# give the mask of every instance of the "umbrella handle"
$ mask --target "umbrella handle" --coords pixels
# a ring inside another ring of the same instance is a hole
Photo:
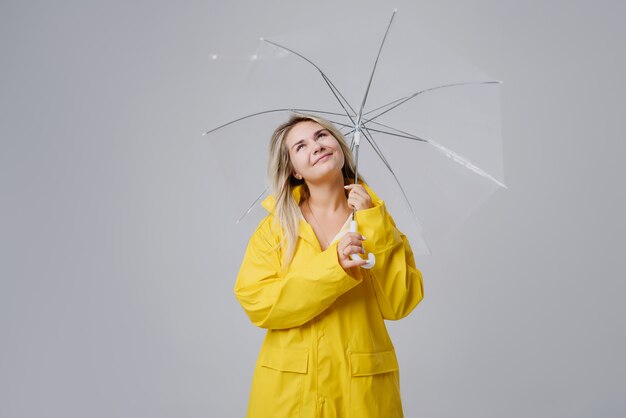
[[[375,256],[373,253],[369,253],[368,256],[368,263],[362,266],[361,267],[365,269],[371,269],[375,264]],[[350,232],[357,232],[357,224],[356,220],[352,220],[350,224]],[[354,261],[357,261],[361,260],[360,256],[356,254],[352,254],[350,258]]]

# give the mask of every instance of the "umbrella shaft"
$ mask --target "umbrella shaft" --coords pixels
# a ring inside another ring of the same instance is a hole
[[[359,151],[359,146],[358,143],[355,147],[355,176],[354,183],[357,184],[358,182],[358,165],[359,157],[358,159]]]
[[[358,129],[359,125],[357,121],[357,128],[356,128],[353,136],[353,140],[355,147],[354,156],[355,154],[355,175],[354,184],[358,184],[358,164],[359,150],[361,134],[360,129]]]

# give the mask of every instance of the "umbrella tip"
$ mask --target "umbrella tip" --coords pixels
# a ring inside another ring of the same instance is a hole
[[[265,41],[264,37],[260,37],[259,40],[261,41]]]
[[[398,8],[394,8],[393,11],[393,13],[396,13],[398,10]]]

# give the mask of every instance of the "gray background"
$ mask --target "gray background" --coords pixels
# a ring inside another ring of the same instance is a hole
[[[221,172],[210,163],[211,146],[201,135],[217,102],[208,82],[209,45],[217,40],[237,48],[269,31],[293,29],[304,22],[321,31],[325,14],[349,15],[350,8],[370,7],[370,2],[258,2],[70,1],[38,2],[3,0],[0,4],[0,276],[0,417],[243,417],[252,371],[263,332],[250,325],[231,290],[247,237],[227,222],[215,222],[220,193],[228,189],[212,180]],[[625,203],[622,162],[624,151],[626,3],[619,1],[437,1],[378,3],[386,15],[394,5],[406,16],[428,16],[429,30],[504,83],[503,118],[505,177],[510,190],[497,194],[430,257],[417,260],[425,276],[426,299],[409,318],[389,325],[400,359],[406,417],[622,417],[626,415],[626,319],[624,267]]]

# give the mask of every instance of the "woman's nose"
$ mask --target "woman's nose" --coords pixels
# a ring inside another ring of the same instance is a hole
[[[320,142],[316,142],[315,145],[314,150],[314,154],[316,154],[320,152],[321,151],[325,150],[325,147]]]

